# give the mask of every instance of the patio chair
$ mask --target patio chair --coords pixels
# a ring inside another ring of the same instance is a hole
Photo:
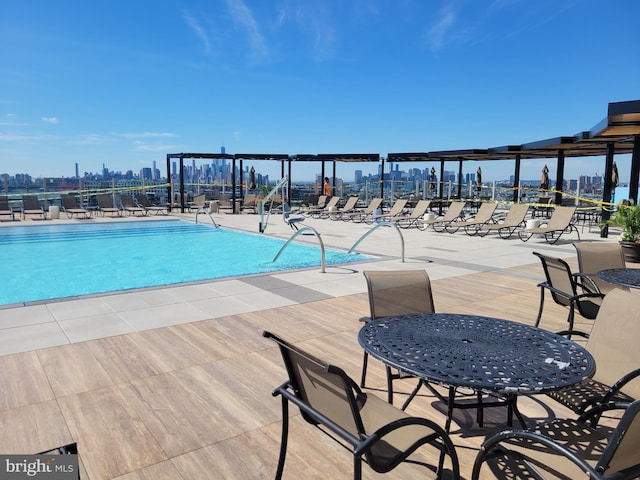
[[[431,202],[430,200],[419,200],[408,215],[399,217],[393,221],[400,227],[406,229],[412,226],[417,226],[419,221],[421,221],[426,213],[430,206]]]
[[[15,220],[15,213],[11,207],[9,206],[9,202],[8,197],[9,196],[4,195],[0,196],[0,216],[10,216],[12,221]]]
[[[627,291],[615,289],[605,296],[585,347],[592,354],[598,368],[592,378],[573,386],[547,393],[547,395],[578,414],[582,414],[589,408],[597,404],[605,404],[612,401],[629,403],[640,398],[640,351],[637,344],[640,333],[640,295]]]
[[[338,208],[335,215],[328,216],[333,220],[338,220],[342,218],[342,215],[350,213],[354,211],[359,200],[359,196],[349,196],[345,203],[342,207]]]
[[[552,257],[536,252],[531,252],[541,260],[546,279],[547,280],[538,284],[541,293],[539,310],[535,325],[539,325],[542,315],[545,297],[545,291],[549,290],[555,303],[569,309],[568,320],[568,329],[556,333],[570,337],[574,334],[585,337],[590,336],[586,333],[573,330],[575,311],[585,318],[591,320],[596,318],[602,299],[604,295],[598,291],[597,286],[581,273],[572,273],[571,269],[567,262],[559,258]]]
[[[309,216],[316,218],[327,218],[330,212],[337,208],[337,206],[341,198],[337,196],[331,196],[327,201],[324,207],[314,207],[306,211],[304,215]]]
[[[570,234],[574,230],[578,236],[578,241],[580,238],[579,232],[572,221],[577,207],[561,206],[557,206],[547,223],[535,228],[525,229],[518,232],[519,238],[526,243],[533,235],[544,235],[545,241],[550,244],[555,244],[564,233]]]
[[[115,205],[111,194],[97,194],[96,197],[98,204],[98,210],[103,217],[107,212],[112,216],[116,215],[121,216],[122,210]]]
[[[249,210],[253,213],[257,213],[257,197],[255,193],[247,193],[244,197],[242,202],[241,211]]]
[[[404,215],[405,208],[408,201],[409,200],[400,198],[398,200],[397,198],[389,211],[385,213],[377,214],[370,215],[364,218],[365,223],[371,224],[377,221],[395,221]]]
[[[355,382],[340,368],[318,359],[265,330],[263,336],[276,342],[279,347],[289,378],[273,392],[274,396],[282,396],[282,433],[280,453],[275,479],[281,480],[285,464],[289,425],[289,402],[298,407],[304,420],[322,431],[352,452],[354,469],[353,478],[357,480],[362,478],[362,462],[367,463],[371,469],[378,473],[387,473],[403,462],[421,446],[428,445],[435,450],[432,458],[439,458],[439,465],[430,465],[425,460],[418,463],[433,471],[436,470],[440,479],[444,469],[445,458],[449,458],[447,478],[460,479],[459,464],[455,449],[447,433],[435,422],[422,418],[412,417],[374,395],[362,392]]]
[[[370,216],[375,214],[375,212],[381,208],[382,202],[381,198],[376,197],[371,200],[366,208],[362,210],[344,214],[340,216],[343,221],[347,221],[351,220],[355,223],[360,223]]]
[[[433,230],[440,233],[446,229],[448,225],[459,220],[463,213],[466,202],[462,201],[453,201],[449,206],[444,215],[443,215],[431,220],[423,220],[418,226],[421,230],[425,230],[430,226],[432,226]]]
[[[83,208],[78,207],[77,200],[75,195],[69,194],[61,194],[61,199],[62,207],[63,211],[67,214],[68,218],[72,218],[74,214],[75,215],[84,215],[85,218],[90,218],[90,211]]]
[[[623,250],[619,243],[615,242],[577,242],[573,244],[576,249],[579,269],[581,273],[589,278],[598,288],[601,293],[606,294],[615,288],[623,288],[599,279],[596,275],[598,271],[607,269],[620,268],[625,268],[626,265]]]
[[[473,218],[466,221],[459,225],[463,227],[466,234],[472,236],[478,234],[481,229],[488,224],[495,224],[496,222],[493,216],[497,208],[497,203],[489,202],[483,202]],[[448,228],[447,229],[448,233],[453,233]]]
[[[513,204],[508,211],[506,216],[503,220],[493,224],[484,225],[483,228],[478,230],[477,234],[482,237],[486,236],[490,231],[497,231],[500,237],[504,239],[510,238],[515,232],[518,229],[525,225],[525,218],[529,209],[529,205],[525,204]]]
[[[208,203],[206,199],[206,194],[202,193],[194,196],[194,198],[192,202],[190,202],[188,206],[190,211],[195,210],[195,211],[199,211],[208,207]]]
[[[303,212],[303,215],[308,216],[312,214],[311,212],[323,209],[326,205],[329,197],[326,195],[322,195],[318,196],[317,201],[315,205],[309,205],[309,208]]]
[[[38,215],[42,217],[42,219],[46,219],[46,215],[44,209],[40,206],[38,198],[36,195],[22,195],[22,218],[26,220],[26,215]]]
[[[282,204],[282,214],[284,222],[292,228],[292,229],[297,231],[299,228],[297,224],[304,221],[305,217],[302,216],[294,217],[291,216],[291,206],[286,202]]]
[[[219,211],[222,210],[231,210],[231,213],[234,213],[234,208],[232,204],[231,197],[227,194],[220,194],[219,199],[218,207]]]
[[[577,420],[558,419],[539,425],[532,430],[522,431],[507,430],[490,436],[483,444],[475,459],[471,479],[487,478],[487,473],[480,473],[484,464],[490,466],[496,478],[561,478],[566,479],[587,478],[599,480],[628,479],[639,478],[640,472],[640,400],[628,405],[612,404],[593,409]],[[599,430],[586,424],[590,416],[617,409],[625,411],[613,430]]]
[[[139,213],[143,216],[147,213],[145,209],[141,207],[135,205],[133,198],[130,194],[124,194],[120,196],[120,201],[122,205],[125,215],[129,216]]]
[[[434,313],[435,310],[429,276],[425,270],[399,270],[395,271],[363,271],[367,284],[370,312],[370,317],[362,317],[359,321],[368,322],[391,316],[415,313]],[[388,395],[388,403],[393,404],[393,380],[409,378],[412,376],[398,372],[394,373],[390,366],[385,366],[387,379]],[[365,350],[364,354],[360,386],[365,389],[368,363],[368,354]],[[420,382],[416,388],[420,388]]]
[[[136,201],[138,205],[146,210],[147,214],[151,214],[156,215],[160,214],[164,215],[168,215],[168,207],[164,206],[157,205],[153,205],[146,194],[142,193],[135,194]]]

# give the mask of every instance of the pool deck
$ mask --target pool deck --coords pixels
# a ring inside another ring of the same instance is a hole
[[[366,292],[366,285],[361,272],[366,269],[405,269],[426,268],[432,280],[535,263],[532,251],[537,250],[565,258],[575,257],[575,250],[571,243],[577,240],[577,234],[564,235],[556,245],[549,245],[542,239],[533,238],[525,243],[514,236],[506,241],[493,232],[484,238],[471,237],[460,231],[454,234],[438,233],[431,230],[400,229],[402,239],[396,228],[380,227],[358,245],[357,251],[378,256],[380,260],[337,267],[327,266],[326,273],[321,273],[320,267],[307,270],[241,277],[174,286],[130,291],[29,304],[12,308],[0,307],[0,355],[51,347],[243,313]],[[326,219],[307,218],[300,226],[311,226],[319,233],[326,247],[348,249],[374,226]],[[259,215],[233,215],[219,214],[211,216],[219,225],[258,233]],[[48,224],[67,222],[73,223],[164,220],[180,216],[193,222],[195,214],[174,215],[170,216],[112,218],[96,217],[86,220],[48,220]],[[265,234],[285,239],[289,238],[293,232],[278,215],[271,215]],[[590,232],[586,227],[580,234],[582,240],[615,241],[615,238],[601,239],[598,232]],[[0,229],[15,225],[36,225],[44,222],[27,220],[19,222],[1,222]],[[312,235],[298,235],[298,240],[318,245],[317,236]],[[208,216],[200,216],[199,222],[210,223]],[[405,262],[401,261],[403,242]],[[211,255],[215,256],[215,249],[211,248]]]
[[[95,296],[0,309],[0,382],[4,388],[0,400],[0,453],[35,452],[73,441],[79,442],[82,479],[148,479],[273,478],[279,445],[280,403],[269,394],[285,377],[276,347],[259,335],[266,328],[341,366],[358,379],[363,353],[357,342],[358,318],[369,314],[363,270],[426,269],[432,280],[436,310],[495,316],[533,324],[539,301],[538,283],[544,276],[533,250],[567,259],[575,269],[575,232],[551,246],[536,237],[524,243],[515,236],[505,241],[493,233],[483,238],[413,229],[401,230],[406,260],[401,262],[401,237],[395,228],[380,227],[359,245],[358,251],[380,257],[374,261],[327,268],[324,274],[318,268]],[[348,453],[320,434],[303,425],[297,412],[291,412],[293,419],[285,478],[351,478],[352,463]],[[504,425],[504,409],[486,411],[484,429],[475,425],[473,410],[457,410],[451,434],[461,460],[463,478],[469,478],[473,459],[485,434]],[[349,249],[372,225],[308,218],[303,222],[320,233],[325,246]],[[574,416],[544,396],[526,397],[519,402],[522,413],[532,422],[556,416]],[[444,423],[441,404],[425,390],[411,405],[408,412]],[[259,216],[217,214],[212,217],[223,226],[257,233]],[[566,310],[548,301],[541,327],[556,331],[566,325]],[[384,396],[384,370],[378,365],[371,365],[367,392]],[[383,478],[389,479],[422,478],[426,469],[404,464]],[[277,216],[272,216],[265,234],[287,239],[294,232]],[[607,240],[585,227],[579,236],[583,241],[616,242],[613,234]],[[41,223],[29,220],[0,224],[0,228]],[[414,385],[407,379],[397,395],[406,395]],[[314,235],[299,235],[302,242],[319,243]],[[112,222],[118,219],[96,218],[72,222]],[[364,466],[364,478],[382,478]],[[577,321],[581,328],[589,328],[590,322]],[[194,214],[176,215],[193,221]]]

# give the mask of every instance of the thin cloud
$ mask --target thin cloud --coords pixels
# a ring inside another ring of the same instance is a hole
[[[427,33],[428,38],[431,48],[434,52],[439,51],[446,42],[446,38],[454,25],[457,17],[456,12],[449,6],[445,6],[441,11],[437,20],[432,24]]]
[[[154,138],[171,137],[175,137],[176,135],[172,133],[164,132],[145,132],[137,133],[131,132],[133,133],[121,133],[115,135],[125,138]]]
[[[254,17],[252,12],[242,0],[227,0],[227,6],[231,17],[235,26],[246,33],[250,48],[251,58],[257,61],[261,61],[269,57],[269,51],[266,42],[261,32],[258,24]]]
[[[55,117],[42,117],[41,119],[44,123],[53,124],[58,124],[59,122],[59,120]]]
[[[189,26],[196,36],[202,42],[203,50],[205,54],[212,54],[211,45],[209,37],[204,28],[200,24],[196,18],[192,16],[189,12],[183,11],[183,17],[187,24]]]

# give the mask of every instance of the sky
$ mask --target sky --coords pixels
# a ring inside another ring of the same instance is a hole
[[[164,175],[167,153],[218,153],[223,145],[228,153],[312,154],[425,152],[515,145],[587,131],[607,116],[607,103],[640,99],[640,2],[634,0],[278,0],[3,0],[0,4],[0,173],[73,177],[78,162],[80,172],[100,172],[103,164],[112,171],[137,171],[156,162]],[[465,163],[465,173],[474,173],[480,164],[485,181],[507,179],[514,171],[513,161]],[[566,178],[604,173],[603,158],[566,159]],[[538,179],[544,163],[554,172],[555,160],[522,160],[521,178]],[[374,174],[378,164],[339,164],[337,174],[350,182],[355,168]],[[313,163],[293,169],[293,180],[311,180],[321,167]],[[255,164],[257,172],[279,177],[280,163],[262,161]],[[630,157],[616,156],[622,182],[629,178]],[[400,166],[430,169],[430,163]],[[444,164],[447,170],[457,170],[457,162]]]

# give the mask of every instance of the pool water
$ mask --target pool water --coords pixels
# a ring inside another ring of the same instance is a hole
[[[0,290],[0,305],[28,302],[58,298],[245,275],[319,266],[321,262],[321,249],[316,246],[292,242],[282,253],[276,262],[272,260],[285,242],[270,237],[176,220],[144,222],[117,222],[95,225],[58,225],[3,228],[0,232],[0,246],[3,280]],[[332,265],[359,261],[372,257],[325,249],[326,265]]]

